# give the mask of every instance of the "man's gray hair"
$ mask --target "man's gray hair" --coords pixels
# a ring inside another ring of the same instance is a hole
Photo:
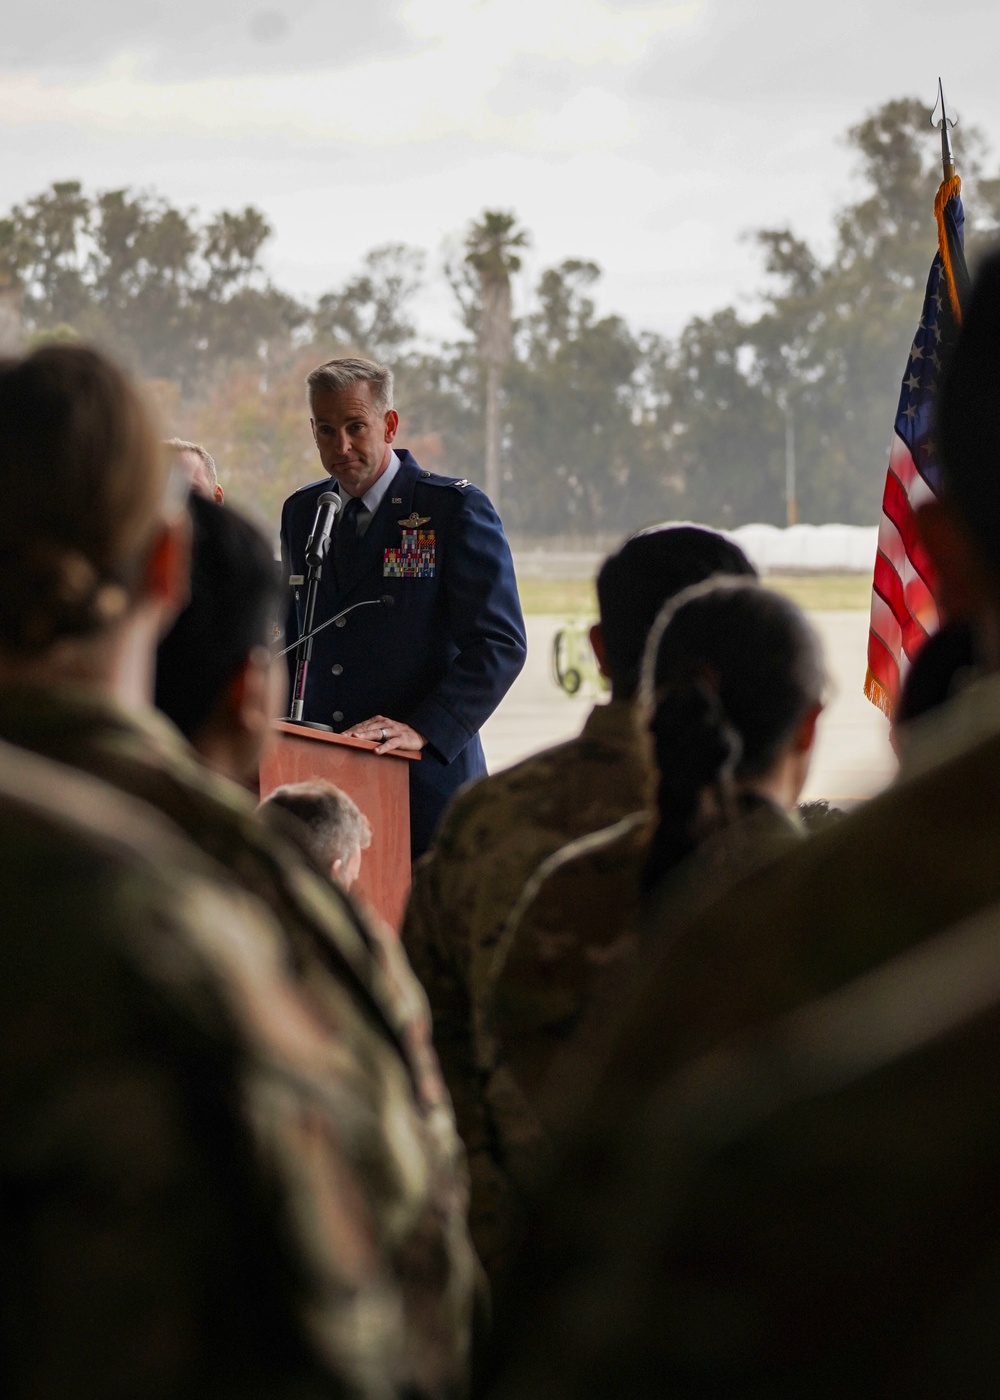
[[[317,392],[341,392],[360,383],[369,383],[373,404],[379,413],[383,414],[393,409],[393,373],[390,366],[360,357],[343,357],[328,361],[312,371],[308,376],[306,382],[310,405]]]
[[[175,437],[166,441],[165,447],[178,454],[191,453],[199,457],[204,464],[213,488],[219,485],[218,475],[216,465],[212,456],[202,445]]]
[[[366,817],[348,795],[328,781],[319,779],[277,787],[260,804],[259,812],[267,820],[274,808],[288,814],[302,825],[296,833],[314,861],[327,872],[337,858],[347,864],[355,850],[368,849],[372,839],[371,827]]]

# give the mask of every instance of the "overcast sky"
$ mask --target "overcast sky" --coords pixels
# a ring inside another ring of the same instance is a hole
[[[672,332],[691,316],[748,296],[761,279],[745,230],[788,222],[810,239],[828,238],[832,212],[851,195],[851,159],[840,139],[846,128],[889,97],[917,94],[932,104],[939,70],[958,112],[990,137],[1000,166],[1000,8],[994,4],[843,0],[824,5],[784,0],[328,0],[248,0],[37,0],[6,11],[0,45],[1,209],[57,179],[80,177],[91,189],[140,184],[201,210],[255,203],[276,228],[267,259],[278,284],[312,296],[344,279],[371,245],[392,241],[414,242],[438,258],[442,244],[485,207],[514,209],[534,237],[525,276],[567,256],[593,257],[605,269],[601,305],[624,313],[633,325]],[[429,331],[448,332],[444,298],[423,308]]]

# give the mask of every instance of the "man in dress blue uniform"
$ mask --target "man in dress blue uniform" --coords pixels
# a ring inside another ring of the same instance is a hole
[[[411,840],[413,858],[427,849],[444,808],[458,787],[487,771],[478,732],[524,665],[526,640],[511,556],[498,515],[484,493],[464,479],[439,476],[422,469],[407,449],[392,450],[399,420],[393,406],[391,369],[360,358],[341,358],[320,366],[307,377],[313,434],[323,467],[343,499],[319,589],[314,627],[355,603],[389,594],[392,605],[362,608],[315,636],[305,692],[304,719],[377,743],[376,754],[420,750],[422,761],[410,764]],[[286,646],[299,637],[305,608],[305,549],[320,495],[332,488],[329,479],[303,486],[284,502],[281,529],[282,563],[288,590]],[[294,680],[295,653],[288,653],[290,674]]]

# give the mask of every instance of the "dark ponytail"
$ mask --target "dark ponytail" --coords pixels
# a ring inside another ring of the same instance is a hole
[[[826,680],[818,640],[801,611],[787,599],[747,580],[719,579],[686,591],[665,607],[651,633],[645,658],[642,696],[657,767],[657,825],[642,881],[646,893],[710,834],[736,819],[735,782],[768,774],[809,709],[821,702]]]
[[[717,823],[729,817],[733,801],[732,780],[741,752],[741,740],[727,719],[716,693],[710,685],[691,675],[664,690],[650,718],[649,729],[652,737],[657,774],[657,804],[659,819],[643,878],[643,887],[647,890],[657,883],[662,874],[684,859],[698,843],[696,836],[714,818]]]

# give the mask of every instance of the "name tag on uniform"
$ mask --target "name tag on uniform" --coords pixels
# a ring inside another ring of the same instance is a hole
[[[390,578],[431,578],[435,575],[436,552],[435,530],[411,529],[403,528],[400,547],[385,549],[383,557],[383,576]]]
[[[288,582],[289,586],[299,586],[303,584],[305,580],[304,575],[298,574],[289,575]]]

